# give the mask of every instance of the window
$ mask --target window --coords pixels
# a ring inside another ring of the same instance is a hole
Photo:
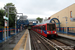
[[[70,18],[72,18],[72,11],[70,11]]]
[[[56,24],[47,24],[47,31],[55,31],[56,30],[55,25]]]
[[[44,24],[42,27],[42,30],[46,30],[46,26]]]

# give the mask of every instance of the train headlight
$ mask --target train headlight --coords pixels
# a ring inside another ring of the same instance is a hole
[[[46,33],[49,34],[49,32]]]
[[[56,32],[55,31],[55,33],[56,33]]]

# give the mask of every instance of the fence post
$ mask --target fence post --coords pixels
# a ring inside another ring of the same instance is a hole
[[[67,33],[69,31],[69,27],[67,27]]]
[[[64,31],[64,26],[63,28],[63,33]]]
[[[14,33],[15,35],[15,28],[12,28],[12,30]]]
[[[18,28],[16,28],[16,33],[18,33]]]
[[[0,29],[0,40],[3,40],[3,29]]]
[[[18,28],[18,29],[18,34],[20,31],[19,32],[20,28]]]
[[[11,36],[10,33],[11,29],[9,27],[9,38]]]
[[[61,31],[61,27],[59,27],[59,31]]]

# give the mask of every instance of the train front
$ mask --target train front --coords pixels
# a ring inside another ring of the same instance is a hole
[[[56,26],[56,24],[51,23],[47,23],[47,28],[46,26],[47,32],[47,37],[57,37]]]

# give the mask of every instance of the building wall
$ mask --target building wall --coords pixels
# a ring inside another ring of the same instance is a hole
[[[66,8],[62,10],[51,16],[50,15],[50,19],[53,18],[58,18],[61,24],[59,25],[62,27],[66,27],[66,19],[62,17],[65,17],[66,15],[67,19],[67,23],[68,21],[67,26],[68,27],[75,27],[75,22],[74,22],[70,20],[71,16],[70,18],[70,13],[72,10],[72,18],[75,17],[75,3]]]

